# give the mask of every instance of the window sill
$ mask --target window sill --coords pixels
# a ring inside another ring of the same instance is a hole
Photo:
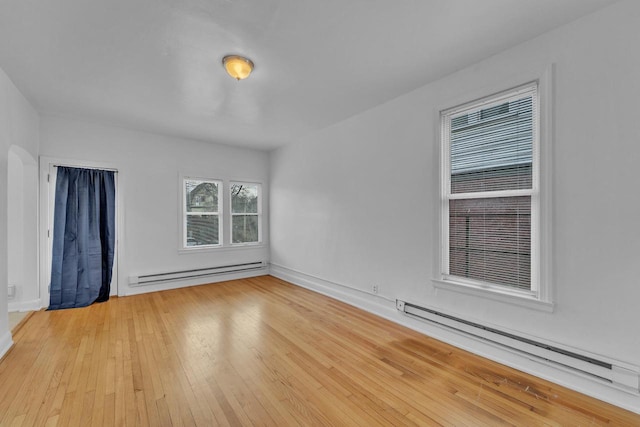
[[[178,251],[179,255],[195,253],[218,252],[222,252],[255,249],[262,249],[267,246],[263,243],[258,244],[229,245],[225,246],[205,247],[183,248],[179,248]]]
[[[455,282],[449,280],[437,279],[431,279],[435,288],[493,300],[524,307],[535,310],[551,313],[554,311],[554,302],[540,300],[531,295],[521,294],[493,288],[489,288]]]
[[[260,242],[248,242],[246,243],[233,243],[228,246],[228,247],[237,248],[256,247],[259,246],[265,246]]]

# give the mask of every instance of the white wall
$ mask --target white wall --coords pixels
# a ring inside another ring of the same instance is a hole
[[[24,171],[24,167],[18,155],[11,149],[8,154],[8,181],[9,185],[8,190],[7,219],[9,226],[7,232],[8,247],[12,249],[8,251],[8,284],[16,287],[16,294],[13,300],[19,298],[20,288],[23,282],[24,272],[24,240],[22,237],[24,226],[24,205],[23,200],[24,184],[22,179]]]
[[[7,312],[8,308],[7,294],[8,282],[8,219],[9,203],[8,194],[9,174],[8,165],[9,151],[14,147],[18,147],[20,152],[34,159],[37,155],[39,142],[38,135],[38,114],[13,84],[2,70],[0,70],[0,356],[6,352],[11,344],[11,337],[9,329]],[[35,240],[31,242],[25,242],[24,247],[35,253]],[[33,229],[37,229],[37,224],[27,224]]]
[[[178,252],[181,224],[180,175],[229,180],[242,180],[264,183],[264,192],[268,195],[268,153],[141,132],[43,114],[41,120],[41,156],[62,159],[65,164],[72,163],[103,164],[118,170],[118,188],[121,204],[120,208],[121,222],[118,263],[119,295],[125,295],[175,287],[181,284],[149,285],[133,288],[128,285],[128,276],[133,276],[223,265],[242,262],[269,260],[268,239],[268,214],[264,218],[264,244],[258,247],[222,249],[187,254]],[[263,210],[268,212],[268,197],[264,198]],[[206,278],[204,282],[213,282],[216,278]]]
[[[9,298],[9,311],[26,311],[38,309],[40,304],[38,281],[37,221],[38,215],[38,169],[35,157],[21,147],[13,144],[8,151],[8,231],[7,235],[8,243],[8,284],[14,288],[14,296]]]
[[[619,3],[326,129],[271,154],[271,257],[274,269],[279,274],[391,317],[394,298],[407,300],[637,365],[640,346],[638,319],[640,260],[640,205],[636,175],[640,158],[640,121],[637,116],[640,93],[640,51],[635,44],[640,38],[640,2],[630,1]],[[551,274],[555,295],[555,312],[549,313],[434,288],[431,279],[438,277],[439,241],[439,160],[438,111],[492,91],[555,63],[555,84],[552,181],[553,264]],[[591,393],[640,412],[638,396]],[[370,295],[373,283],[381,288],[378,296]],[[429,333],[434,329],[413,323]],[[569,379],[566,385],[581,388]]]

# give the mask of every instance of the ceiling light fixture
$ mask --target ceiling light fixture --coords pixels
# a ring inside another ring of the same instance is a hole
[[[222,62],[226,70],[229,75],[237,80],[241,80],[247,78],[253,70],[254,66],[253,62],[247,58],[237,55],[228,55],[223,58]]]

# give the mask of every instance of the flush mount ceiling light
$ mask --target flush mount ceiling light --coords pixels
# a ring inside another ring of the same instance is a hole
[[[247,58],[237,55],[228,55],[223,58],[222,62],[226,70],[229,75],[237,80],[239,80],[247,78],[253,70],[254,66],[253,62]]]

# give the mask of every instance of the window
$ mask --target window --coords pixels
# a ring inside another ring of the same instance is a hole
[[[538,220],[539,212],[537,151],[539,132],[537,83],[532,83],[509,91],[441,112],[443,154],[442,257],[442,278],[446,282],[516,295],[539,298],[538,257]]]
[[[231,244],[238,244],[259,243],[261,239],[261,188],[259,184],[243,183],[231,183],[230,187],[231,207]]]
[[[220,219],[221,205],[219,195],[219,191],[222,185],[220,181],[201,179],[186,178],[183,180],[184,202],[183,231],[183,248],[190,248],[220,246],[221,242],[221,223]]]

